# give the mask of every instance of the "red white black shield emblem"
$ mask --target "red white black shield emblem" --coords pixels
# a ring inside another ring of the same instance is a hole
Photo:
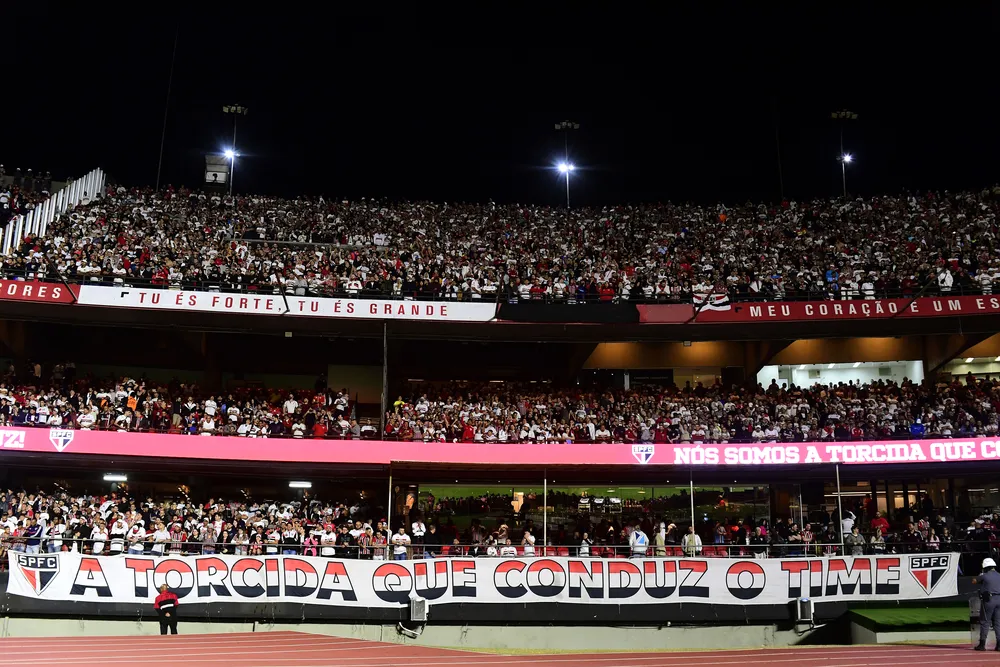
[[[55,555],[16,554],[16,562],[22,575],[36,595],[40,595],[51,583],[59,572],[59,557]]]
[[[947,554],[909,556],[910,573],[925,592],[930,595],[933,590],[947,571],[950,564],[951,555]]]

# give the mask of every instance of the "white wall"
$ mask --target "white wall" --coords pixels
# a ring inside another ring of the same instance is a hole
[[[944,371],[960,378],[970,373],[977,375],[991,375],[1000,374],[1000,362],[980,358],[969,364],[965,364],[964,359],[957,359],[945,366]]]
[[[799,633],[773,624],[726,626],[721,625],[697,627],[689,626],[622,627],[590,626],[582,634],[578,626],[435,625],[431,611],[430,621],[419,638],[414,641],[401,636],[394,625],[371,623],[275,623],[199,622],[181,617],[179,628],[184,635],[238,633],[258,633],[277,631],[294,631],[319,635],[407,645],[509,651],[592,651],[613,649],[623,651],[662,651],[665,646],[675,650],[718,649],[720,637],[725,637],[725,649],[791,646],[806,642],[811,630]],[[0,638],[132,637],[158,635],[159,627],[154,618],[136,620],[27,618],[11,617],[0,622]],[[246,640],[251,651],[250,634],[228,634],[227,641]],[[212,638],[193,639],[187,645],[211,646]],[[465,664],[484,663],[488,656],[473,656]],[[138,650],[134,664],[143,664]],[[571,659],[562,661],[568,666],[577,662]],[[641,658],[631,664],[645,665]],[[370,665],[389,664],[388,660]]]
[[[772,379],[776,380],[779,386],[787,386],[789,378],[793,384],[802,387],[809,387],[815,384],[860,383],[869,383],[881,380],[901,383],[905,377],[916,383],[924,381],[923,365],[921,361],[903,361],[901,362],[867,363],[855,368],[850,364],[837,364],[831,369],[825,364],[798,366],[765,366],[757,375],[758,380],[765,388],[770,385]],[[891,375],[885,376],[880,375],[880,370],[883,366],[891,369]],[[810,377],[810,371],[819,370],[819,378]]]

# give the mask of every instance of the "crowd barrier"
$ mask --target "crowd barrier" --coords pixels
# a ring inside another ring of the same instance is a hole
[[[108,419],[98,421],[87,427],[62,425],[50,426],[42,423],[16,422],[0,428],[31,429],[66,429],[81,432],[86,431],[212,437],[226,437],[299,440],[308,441],[338,441],[349,440],[399,442],[422,442],[433,444],[441,441],[436,438],[428,440],[421,438],[401,438],[397,432],[379,436],[377,432],[356,434],[340,432],[339,428],[320,435],[305,433],[299,434],[287,432],[258,435],[240,434],[226,423],[209,431],[198,428],[184,428],[165,426],[130,426],[124,429]],[[471,439],[451,440],[447,442],[477,445],[531,444],[539,445],[600,444],[648,445],[707,446],[748,445],[770,446],[784,444],[795,445],[801,442],[786,439],[762,440],[751,438],[730,438],[723,441],[708,439],[696,442],[688,441],[669,443],[661,440],[647,441],[631,438],[599,437],[595,438],[585,437],[568,440],[555,438],[538,439],[511,437],[501,440],[493,437],[481,440]],[[846,437],[827,444],[878,443],[905,443],[913,440],[913,436],[905,431],[884,438]],[[925,439],[958,442],[964,441],[968,438],[962,434],[946,436],[930,432]],[[378,424],[378,419],[360,419],[361,423]]]
[[[972,297],[1000,298],[991,287],[957,284],[945,291],[935,287],[921,292],[882,289],[855,294],[821,291],[785,294],[725,294],[707,306],[699,295],[689,291],[665,295],[603,295],[591,293],[572,295],[537,294],[524,296],[503,290],[484,293],[473,299],[470,295],[444,295],[433,290],[416,290],[348,289],[344,286],[316,288],[308,287],[277,287],[270,283],[254,283],[238,280],[210,280],[185,278],[165,280],[146,279],[130,276],[126,279],[108,275],[50,275],[27,272],[22,267],[3,267],[2,278],[14,280],[46,280],[59,284],[66,282],[72,284],[148,290],[165,290],[282,296],[352,298],[396,300],[443,301],[454,303],[492,303],[518,305],[631,305],[688,306],[700,314],[730,310],[734,304],[784,304],[823,303],[829,306],[852,303],[856,305],[895,302],[901,307],[918,296],[922,299]],[[259,242],[276,243],[281,242],[259,240]]]
[[[154,542],[150,540],[131,542],[124,538],[107,538],[101,540],[45,537],[37,539],[14,537],[0,542],[0,550],[30,554],[47,554],[72,553],[110,558],[125,555],[140,555],[157,557],[213,555],[262,556],[298,555],[357,560],[413,560],[443,558],[520,558],[565,557],[624,559],[636,557],[661,558],[695,557],[702,558],[761,559],[769,558],[955,554],[963,559],[963,573],[977,572],[982,558],[998,553],[998,544],[988,541],[961,540],[942,543],[904,542],[891,536],[882,543],[872,543],[869,535],[861,545],[817,541],[729,543],[686,546],[676,543],[649,546],[643,553],[626,544],[555,545],[526,547],[520,543],[507,546],[494,543],[469,544],[456,541],[450,544],[427,543],[420,541],[403,546],[381,543],[362,546],[268,542],[265,538],[259,542],[236,543],[215,541],[211,543],[178,541]],[[0,559],[0,569],[6,564]]]
[[[106,175],[101,168],[96,168],[79,179],[71,182],[44,201],[38,204],[27,215],[19,215],[11,219],[2,232],[2,252],[5,256],[18,246],[27,235],[45,236],[49,225],[56,217],[82,202],[85,198],[93,200],[103,196],[106,179]]]

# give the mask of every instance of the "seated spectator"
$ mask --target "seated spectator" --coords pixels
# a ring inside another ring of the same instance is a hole
[[[638,300],[685,301],[721,305],[730,300],[833,299],[870,299],[917,294],[994,293],[1000,273],[994,241],[999,234],[996,191],[927,193],[849,200],[833,199],[757,204],[703,206],[691,204],[626,205],[568,210],[531,205],[445,204],[367,200],[341,201],[302,197],[291,200],[258,195],[228,196],[169,187],[162,191],[109,185],[102,197],[90,197],[52,222],[45,237],[26,235],[2,262],[4,277],[64,278],[70,281],[296,294],[461,300],[503,299],[560,302]],[[24,185],[0,192],[4,217],[25,212],[42,201]]]

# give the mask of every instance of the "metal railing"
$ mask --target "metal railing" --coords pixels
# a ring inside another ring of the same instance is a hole
[[[342,432],[338,427],[318,436],[307,432],[255,433],[241,433],[231,428],[232,422],[225,421],[224,417],[216,420],[216,428],[206,432],[199,426],[144,425],[133,422],[126,427],[118,425],[108,419],[100,419],[89,426],[62,423],[57,425],[40,422],[32,422],[14,418],[8,423],[0,423],[0,428],[52,428],[109,432],[147,433],[204,437],[213,436],[329,441],[352,440],[403,442],[439,442],[438,438],[401,438],[398,433],[380,434],[377,429],[378,419],[363,419],[358,422],[360,427],[370,423],[376,430],[362,432],[358,435]],[[669,444],[690,445],[763,444],[809,442],[803,439],[788,439],[764,440],[747,437],[743,438],[733,437],[720,440],[709,438],[697,440],[644,440],[625,437],[571,438],[567,439],[555,438],[538,439],[513,436],[503,440],[485,438],[481,440],[449,439],[445,441],[473,445],[518,444]],[[923,440],[928,439],[959,439],[978,436],[956,432],[948,436],[929,431],[920,437],[904,431],[891,434],[866,437],[837,436],[832,442],[874,442]]]
[[[0,428],[52,428],[109,432],[147,433],[204,437],[215,436],[282,439],[294,439],[323,441],[356,440],[402,442],[439,442],[437,438],[415,438],[403,439],[397,434],[380,434],[377,430],[358,434],[344,433],[337,429],[318,436],[304,431],[300,436],[294,432],[242,434],[229,428],[230,423],[222,419],[216,420],[217,427],[210,431],[204,431],[198,426],[136,425],[134,422],[125,428],[107,420],[99,420],[92,425],[84,427],[77,424],[61,424],[57,425],[13,419],[8,423],[0,423]],[[607,438],[552,438],[542,439],[509,437],[505,440],[490,439],[476,440],[458,439],[446,441],[471,445],[518,444],[678,444],[682,445],[715,444],[792,443],[809,441],[801,439],[760,440],[753,438],[729,438],[722,440],[707,438],[700,440],[644,440],[614,436]],[[898,432],[889,435],[857,438],[847,435],[835,438],[834,442],[867,442],[910,441],[914,439],[958,439],[976,436],[957,433],[947,436],[931,432],[926,433],[918,438],[907,432]],[[370,419],[371,424],[377,428],[378,420]],[[364,426],[366,420],[358,423]]]
[[[455,541],[449,545],[417,542],[401,545],[381,543],[367,545],[269,542],[265,536],[259,541],[252,537],[247,543],[234,543],[168,540],[132,543],[127,539],[76,539],[64,535],[59,539],[14,537],[0,541],[0,552],[51,553],[72,552],[109,557],[140,555],[159,557],[209,555],[243,555],[264,556],[301,555],[345,559],[404,560],[453,557],[492,558],[576,557],[622,559],[634,557],[663,558],[692,557],[746,559],[801,557],[867,556],[876,555],[958,553],[964,573],[976,570],[984,557],[998,554],[998,544],[990,541],[954,541],[931,548],[927,543],[904,543],[897,540],[856,546],[825,542],[812,542],[684,545],[680,544],[650,545],[644,552],[625,544],[553,545],[528,547],[522,544],[470,543]]]
[[[5,265],[0,276],[7,279],[43,280],[61,284],[65,283],[150,289],[283,295],[289,296],[405,300],[437,300],[488,303],[567,305],[593,304],[680,305],[693,305],[694,292],[684,291],[665,296],[647,296],[631,293],[627,298],[620,294],[604,295],[593,293],[554,295],[548,294],[521,296],[511,287],[501,285],[494,291],[480,293],[478,297],[467,291],[459,295],[441,291],[438,286],[409,285],[398,291],[394,289],[371,288],[349,289],[344,285],[316,288],[274,284],[267,282],[229,278],[195,279],[187,277],[158,280],[130,276],[121,278],[110,273],[98,275],[61,275],[48,270],[29,272],[20,267]],[[915,290],[874,290],[869,294],[846,295],[827,291],[785,293],[779,295],[727,293],[728,303],[826,302],[835,303],[869,301],[883,299],[912,299],[918,296],[943,298],[965,296],[1000,296],[1000,289],[956,284],[946,290],[933,286],[925,291]],[[14,220],[4,232],[4,254],[8,254],[25,235],[31,233],[44,234],[47,222],[42,223],[41,232],[32,232],[26,226],[14,233]]]
[[[71,207],[80,203],[85,196],[93,200],[103,196],[106,174],[98,167],[81,178],[73,181],[38,204],[25,215],[18,215],[10,220],[0,234],[3,255],[7,255],[22,242],[27,235],[45,236],[49,224],[54,221],[57,215],[64,213]]]

